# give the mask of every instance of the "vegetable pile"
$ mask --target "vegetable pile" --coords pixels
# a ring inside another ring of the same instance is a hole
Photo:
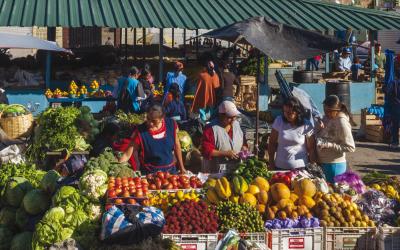
[[[245,178],[245,180],[249,183],[254,179],[257,177],[262,177],[267,179],[271,179],[270,178],[272,174],[268,171],[266,163],[255,158],[250,158],[243,163],[240,163],[234,173],[235,175],[239,175]]]
[[[85,166],[85,171],[101,170],[105,172],[108,176],[121,177],[129,177],[134,176],[134,172],[131,167],[127,164],[120,163],[119,164],[117,159],[110,148],[108,148],[101,154],[98,157],[89,159]]]
[[[27,155],[32,162],[44,160],[47,151],[60,151],[64,149],[69,151],[78,150],[87,150],[89,146],[85,141],[83,136],[79,132],[79,130],[83,133],[81,125],[78,131],[77,124],[79,116],[82,115],[82,111],[86,112],[87,107],[82,107],[81,110],[74,107],[60,107],[56,108],[49,108],[40,115],[38,121],[38,126],[35,130],[33,142],[28,149]],[[92,127],[88,127],[87,130],[93,129]]]
[[[0,166],[0,193],[7,183],[10,178],[15,177],[23,177],[28,180],[31,185],[36,188],[38,187],[40,182],[42,178],[46,173],[45,171],[39,170],[37,169],[35,165],[27,164],[17,164],[7,163],[9,164],[4,164]]]

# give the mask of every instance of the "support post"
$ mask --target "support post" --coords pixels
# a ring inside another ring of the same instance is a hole
[[[371,74],[370,72],[371,78],[371,82],[375,82],[375,76],[373,72],[374,71],[375,57],[375,31],[371,30],[369,32],[370,45],[371,51],[370,66],[371,64]]]
[[[45,77],[45,81],[46,89],[50,88],[51,74],[51,52],[49,51],[47,51],[46,56],[46,60]]]
[[[325,73],[329,73],[330,71],[330,53],[326,53],[325,56]]]
[[[187,62],[186,59],[186,48],[187,50],[186,41],[186,34],[187,36],[186,31],[186,29],[184,29],[183,38],[184,42],[183,40],[183,56],[185,60],[185,62]]]
[[[175,41],[175,35],[174,28],[172,28],[172,49],[174,47]]]
[[[137,30],[138,29],[134,28],[133,35],[133,49],[134,59],[136,62],[137,58],[137,54],[136,52],[137,46]]]
[[[216,38],[213,38],[213,47],[216,47],[217,46],[216,42],[217,44]]]
[[[143,38],[142,36],[143,47],[142,45],[143,49],[142,51],[143,55],[143,57],[142,60],[144,65],[145,61],[145,54],[146,38],[146,28],[143,28],[142,30]]]
[[[163,78],[163,39],[163,28],[160,28],[159,43],[159,82],[161,82]]]
[[[127,42],[128,44],[127,40],[128,40],[127,38],[128,34],[128,30],[129,29],[125,28],[125,63],[127,63],[128,59],[128,51]]]
[[[199,30],[197,28],[196,30],[196,37],[195,41],[196,45],[196,58],[198,61],[199,53],[199,37],[198,39],[199,34]]]
[[[254,148],[254,153],[258,158],[259,148],[259,111],[260,113],[259,106],[259,99],[260,91],[259,93],[260,85],[260,73],[261,59],[260,52],[261,51],[257,50],[257,62],[256,85],[256,91],[257,95],[256,102],[256,126]]]

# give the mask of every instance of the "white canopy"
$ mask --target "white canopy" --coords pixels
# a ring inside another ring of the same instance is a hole
[[[32,36],[26,35],[18,35],[7,33],[0,33],[0,48],[9,48],[32,49],[36,49],[62,52],[71,53],[71,51],[60,47],[54,42],[40,39]]]

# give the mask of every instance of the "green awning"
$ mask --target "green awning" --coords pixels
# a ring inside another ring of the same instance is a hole
[[[345,30],[349,28],[356,30],[366,29],[379,30],[400,29],[400,15],[388,12],[327,3],[313,0],[0,0],[0,26],[23,26],[28,27],[32,26],[49,27],[105,27],[168,28],[207,29],[212,29],[221,27],[256,16],[263,16],[268,17],[278,22],[305,29],[322,31],[331,30]]]

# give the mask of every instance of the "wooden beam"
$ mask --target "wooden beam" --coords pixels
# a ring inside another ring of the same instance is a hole
[[[133,33],[133,47],[134,59],[136,62],[137,58],[137,54],[136,52],[137,46],[137,30],[138,29],[134,28]]]
[[[164,54],[163,47],[163,40],[164,42],[163,35],[163,28],[160,28],[159,43],[159,82],[162,82],[163,76],[163,68],[164,64],[163,59],[163,52]]]

